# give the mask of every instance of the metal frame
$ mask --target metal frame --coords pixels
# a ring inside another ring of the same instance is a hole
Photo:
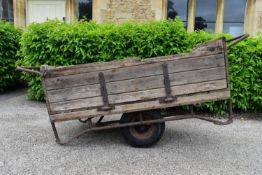
[[[173,116],[172,113],[167,114],[163,115],[163,119],[158,119],[142,121],[125,123],[120,123],[120,120],[114,120],[105,122],[101,122],[104,116],[101,116],[99,120],[94,125],[91,120],[90,118],[88,121],[89,127],[71,138],[65,141],[61,141],[56,128],[55,124],[56,123],[51,121],[51,125],[53,130],[56,141],[58,144],[63,145],[67,144],[82,136],[88,132],[92,131],[105,130],[119,128],[133,126],[142,125],[146,125],[150,124],[159,123],[167,121],[171,121],[187,119],[198,119],[213,123],[216,125],[227,125],[232,123],[233,121],[232,108],[232,104],[231,97],[228,101],[228,119],[225,121],[218,120],[210,118],[199,116],[201,115],[196,115],[192,114],[188,115],[179,115]]]
[[[104,116],[101,116],[98,121],[94,124],[92,123],[92,119],[90,118],[86,120],[79,119],[80,122],[88,124],[88,128],[79,133],[73,137],[65,141],[61,141],[55,125],[55,121],[50,121],[54,134],[57,143],[61,145],[67,144],[80,137],[90,131],[94,131],[111,129],[118,128],[133,126],[142,125],[147,125],[155,123],[159,123],[167,121],[181,120],[186,119],[191,119],[193,118],[211,122],[217,125],[227,125],[233,122],[232,99],[231,101],[231,97],[228,101],[228,119],[225,121],[218,120],[197,115],[194,115],[193,105],[190,105],[190,115],[177,115],[175,116],[171,113],[164,114],[162,119],[158,119],[134,122],[126,123],[120,123],[120,120],[115,120],[104,122],[102,122]],[[162,103],[167,103],[176,100],[176,97],[171,95],[170,82],[168,72],[168,67],[166,63],[162,64],[164,79],[164,83],[165,87],[166,97],[158,99]],[[100,88],[104,104],[97,110],[111,110],[114,106],[109,104],[108,97],[104,75],[101,71],[99,77]],[[226,41],[227,42],[232,42],[228,46],[224,45],[225,57],[227,56],[227,50],[234,45],[250,36],[246,34]],[[39,69],[39,67],[17,67],[17,70],[31,73],[41,75],[42,79],[46,74],[44,70],[38,71],[33,70],[35,69]],[[228,77],[228,65],[226,69]],[[48,110],[49,112],[49,105],[47,101]],[[228,81],[228,89],[229,87],[229,78]]]

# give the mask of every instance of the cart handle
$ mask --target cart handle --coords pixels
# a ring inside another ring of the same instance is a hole
[[[36,74],[42,76],[42,73],[40,71],[32,70],[34,69],[38,69],[41,67],[19,67],[19,65],[16,69],[16,70],[21,71],[28,72],[29,73]]]
[[[249,34],[244,34],[242,35],[241,35],[237,37],[227,40],[225,41],[228,42],[233,42],[231,43],[226,47],[229,49],[233,46],[242,41],[249,37]]]

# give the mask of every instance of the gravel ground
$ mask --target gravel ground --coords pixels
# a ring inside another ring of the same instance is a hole
[[[216,126],[206,122],[193,119],[166,123],[166,130],[163,137],[158,144],[151,148],[145,149],[141,149],[133,148],[126,144],[118,130],[102,131],[89,133],[72,144],[65,146],[61,146],[55,143],[46,108],[44,103],[29,101],[26,100],[26,90],[20,90],[0,96],[0,174],[6,175],[33,174],[46,174],[50,175],[67,174],[249,174],[262,174],[262,120],[256,119],[248,120],[236,119],[233,124],[226,126]],[[75,121],[58,124],[58,129],[63,137],[73,135],[75,132],[85,128],[85,125]],[[262,114],[250,114],[254,117],[259,117],[262,119]],[[242,114],[243,117],[248,114]]]

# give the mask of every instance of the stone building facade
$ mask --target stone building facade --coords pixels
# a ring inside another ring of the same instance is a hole
[[[206,28],[215,33],[221,32],[246,33],[254,35],[258,32],[262,32],[262,0],[0,0],[0,19],[2,14],[4,14],[6,3],[9,3],[9,8],[12,10],[7,13],[14,17],[9,19],[17,26],[24,28],[32,22],[42,22],[46,20],[55,18],[69,22],[81,17],[85,16],[100,23],[103,22],[112,22],[120,23],[124,21],[133,20],[141,21],[150,20],[161,20],[174,17],[175,16],[181,16],[188,31],[193,31],[202,25],[203,28]],[[235,13],[236,18],[228,19],[226,18],[231,18],[231,13]],[[242,1],[242,5],[238,2]],[[10,8],[11,4],[14,8]],[[202,16],[206,15],[206,19]],[[227,14],[229,10],[231,12]],[[243,15],[243,17],[238,17]]]

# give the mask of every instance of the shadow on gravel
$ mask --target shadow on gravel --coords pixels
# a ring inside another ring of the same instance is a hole
[[[3,91],[0,91],[0,102],[6,100],[10,99],[11,98],[25,94],[26,94],[27,89],[27,85],[22,83],[21,83],[19,84],[18,84],[15,86],[7,89]]]

